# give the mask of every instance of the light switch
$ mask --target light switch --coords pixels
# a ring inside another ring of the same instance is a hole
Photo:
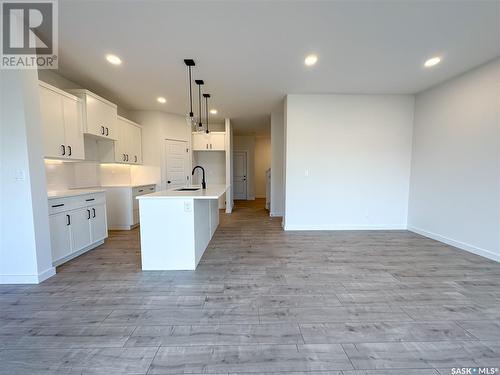
[[[25,171],[21,169],[17,169],[19,170],[16,170],[15,179],[18,181],[25,181],[26,177],[25,176]]]

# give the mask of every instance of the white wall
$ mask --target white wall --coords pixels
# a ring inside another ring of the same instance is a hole
[[[500,59],[417,95],[416,99],[414,135],[408,224],[410,230],[493,259],[500,261],[500,123],[499,119],[500,103]]]
[[[413,96],[369,95],[289,95],[287,99],[286,120],[286,172],[285,229],[292,230],[318,229],[406,229],[409,186],[411,146],[414,100]]]
[[[235,135],[233,138],[234,145],[233,146],[233,151],[247,151],[247,196],[248,200],[255,200],[255,136],[239,136]]]
[[[271,199],[270,216],[283,216],[284,210],[284,116],[284,103],[281,103],[271,114]]]
[[[1,203],[0,228],[1,232],[0,253],[0,283],[38,283],[55,274],[52,262],[48,215],[48,206],[43,159],[41,118],[39,107],[38,78],[36,70],[1,70],[0,74],[1,100]]]
[[[167,189],[166,185],[165,167],[166,163],[165,158],[165,140],[168,139],[184,141],[188,142],[188,147],[191,148],[191,131],[184,116],[157,111],[136,111],[130,113],[131,119],[136,122],[142,125],[142,144],[143,162],[145,165],[161,167],[161,179],[155,182],[160,189]]]
[[[271,166],[271,140],[270,136],[256,136],[255,139],[255,194],[256,198],[265,198],[266,194],[266,187],[267,183],[266,172]]]

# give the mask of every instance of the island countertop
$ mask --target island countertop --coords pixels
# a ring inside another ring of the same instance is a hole
[[[198,186],[193,186],[193,188],[199,188],[199,190],[191,191],[178,191],[179,188],[172,189],[159,191],[154,193],[142,195],[135,198],[139,200],[148,199],[192,199],[217,199],[221,197],[227,190],[228,186],[220,184],[214,184],[212,185],[208,185],[206,189],[202,189]]]

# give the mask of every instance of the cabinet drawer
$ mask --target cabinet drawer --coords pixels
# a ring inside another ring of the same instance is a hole
[[[134,198],[141,195],[148,194],[155,192],[155,185],[145,185],[147,186],[142,186],[133,188],[132,193],[132,195]]]
[[[63,197],[61,198],[57,198],[48,200],[49,215],[57,214],[58,213],[75,209],[79,207],[80,206],[77,197]]]
[[[105,194],[104,192],[102,193],[93,193],[93,194],[78,196],[79,200],[78,200],[81,205],[82,206],[87,207],[87,206],[103,204],[105,203]]]

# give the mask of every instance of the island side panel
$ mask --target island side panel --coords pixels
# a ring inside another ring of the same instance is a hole
[[[194,210],[193,199],[169,199],[157,198],[153,199],[139,199],[141,245],[142,270],[194,270],[196,266],[194,236]]]
[[[219,224],[219,206],[218,202],[214,200],[210,200],[210,229],[211,233],[210,237],[214,237],[213,236]]]
[[[211,237],[210,222],[210,202],[215,202],[215,204],[219,204],[217,200],[198,199],[194,199],[194,216],[195,250],[195,263],[197,266],[199,262],[210,241]]]

